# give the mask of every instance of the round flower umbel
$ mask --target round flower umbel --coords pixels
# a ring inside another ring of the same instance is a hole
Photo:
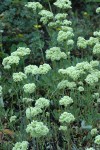
[[[51,70],[51,66],[48,64],[44,63],[44,64],[39,66],[39,74],[46,74]]]
[[[58,20],[62,20],[67,18],[65,17],[69,14],[63,13],[59,13],[55,15],[55,19]]]
[[[66,107],[72,103],[73,103],[73,102],[72,98],[68,96],[64,96],[64,97],[60,99],[59,103],[60,105],[64,105]]]
[[[35,106],[42,109],[45,108],[49,107],[50,103],[50,100],[49,100],[45,98],[38,98],[40,99],[36,100]]]
[[[98,132],[97,128],[93,128],[91,131],[91,135],[93,136],[97,134]]]
[[[14,82],[19,82],[25,80],[23,79],[27,79],[27,76],[22,72],[18,72],[20,73],[13,73],[13,78]]]
[[[2,64],[3,65],[5,69],[10,69],[12,65],[18,65],[20,60],[21,59],[17,56],[9,56],[5,58],[4,57]]]
[[[70,82],[67,80],[62,80],[59,84],[58,82],[57,88],[60,89],[66,89],[64,88],[74,89],[76,87],[76,83],[74,82]]]
[[[10,122],[15,122],[15,121],[17,117],[18,116],[11,116],[10,118]]]
[[[25,6],[29,8],[32,8],[34,12],[35,11],[37,10],[40,9],[38,10],[42,9],[42,5],[38,2],[28,2]]]
[[[25,67],[24,70],[25,74],[30,74],[35,75],[39,74],[39,70],[38,66],[34,65],[29,65]]]
[[[67,57],[67,56],[63,51],[62,53],[59,47],[53,47],[47,50],[46,51],[46,57],[47,59],[51,59],[51,61],[60,60],[61,58],[66,59]]]
[[[78,37],[78,39],[77,44],[78,48],[83,48],[84,50],[87,46],[87,41],[82,37]]]
[[[87,75],[87,76],[85,80],[90,86],[94,86],[99,80],[97,76],[94,74],[91,74]]]
[[[69,31],[65,31],[67,32],[61,30],[61,31],[58,32],[57,42],[58,41],[60,43],[66,41],[74,36],[73,32]]]
[[[29,48],[23,47],[19,47],[16,51],[11,53],[11,56],[19,56],[17,57],[21,58],[25,56],[30,54],[31,50]]]
[[[41,17],[40,21],[44,23],[42,24],[47,24],[49,20],[53,19],[53,13],[49,11],[45,10],[41,10],[39,13],[39,14]]]
[[[67,131],[68,127],[67,129],[67,126],[61,126],[60,125],[59,130],[63,131]]]
[[[59,118],[59,122],[64,123],[68,123],[68,124],[74,121],[75,119],[75,118],[71,113],[65,112],[61,114]]]
[[[96,55],[100,54],[100,43],[98,43],[94,46],[93,50],[93,54],[98,54]]]
[[[71,1],[69,0],[58,0],[53,4],[57,7],[63,9],[68,9],[72,8],[71,5]]]
[[[28,125],[27,126],[26,131],[28,134],[29,132],[32,137],[37,137],[35,138],[45,136],[48,134],[49,130],[47,126],[43,124],[43,122],[34,121],[34,120]]]
[[[19,142],[18,141],[15,145],[12,150],[27,150],[28,148],[28,144],[30,144],[26,141],[21,142],[23,143]]]
[[[31,108],[27,108],[26,111],[26,116],[29,120],[30,119],[43,112],[42,111],[40,108],[36,107],[29,107]]]
[[[97,135],[95,138],[95,139],[94,143],[98,145],[100,145],[100,135]]]
[[[84,87],[83,86],[79,86],[78,89],[79,93],[80,92],[84,91]]]
[[[23,87],[25,93],[30,93],[28,94],[34,93],[35,89],[36,89],[36,85],[33,83],[27,83],[29,84],[25,84]]]
[[[96,10],[96,13],[99,14],[100,12],[100,8],[99,6]]]

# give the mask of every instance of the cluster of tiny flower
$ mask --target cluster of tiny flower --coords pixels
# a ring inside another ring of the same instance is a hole
[[[67,88],[72,89],[76,87],[76,83],[74,82],[70,82],[67,80],[62,80],[62,81],[58,83],[57,88],[59,89],[63,89]]]
[[[97,76],[93,73],[89,74],[88,74],[85,80],[88,84],[92,86],[96,84],[99,80]]]
[[[29,103],[34,101],[34,100],[30,98],[26,98],[26,97],[22,99],[22,102],[25,103]]]
[[[18,141],[15,145],[12,150],[27,150],[28,148],[28,144],[30,144],[26,141],[21,142],[23,143],[19,142]]]
[[[47,59],[51,59],[51,61],[60,60],[61,58],[66,59],[67,57],[65,53],[63,51],[62,53],[59,47],[53,47],[47,50],[46,51],[46,57]]]
[[[60,43],[68,40],[74,36],[73,32],[69,31],[66,32],[62,30],[58,32],[57,42],[58,41]]]
[[[100,54],[100,43],[96,43],[96,44],[93,48],[93,54],[98,54],[96,55]]]
[[[67,126],[61,126],[60,125],[59,130],[63,131],[67,131],[68,127],[67,129]]]
[[[93,136],[97,134],[98,132],[97,128],[93,128],[91,131],[91,135]]]
[[[49,107],[50,103],[50,100],[47,99],[42,97],[42,98],[37,99],[35,103],[35,106],[42,109]]]
[[[25,75],[26,74],[30,74],[35,75],[39,74],[37,75],[41,74],[45,74],[48,73],[51,69],[50,65],[45,63],[44,64],[39,66],[39,67],[35,65],[29,65],[24,68]]]
[[[39,74],[42,74],[40,75],[45,74],[46,74],[51,70],[51,66],[48,64],[44,63],[44,64],[39,66]]]
[[[74,121],[75,119],[75,118],[72,114],[67,112],[63,112],[60,116],[59,118],[59,122],[64,123],[68,123],[68,124]]]
[[[20,58],[17,56],[9,56],[5,58],[4,58],[2,63],[4,67],[4,69],[10,69],[12,65],[15,65],[13,64],[18,65],[19,64]]]
[[[94,34],[93,35],[97,37],[100,37],[100,31],[96,31],[92,33]]]
[[[67,75],[71,78],[76,81],[77,80],[78,80],[81,74],[84,74],[84,71],[82,70],[78,70],[76,67],[72,66],[70,67],[69,67],[65,69],[60,69],[59,68],[58,73],[65,75]]]
[[[100,135],[97,135],[95,138],[95,139],[94,143],[98,145],[100,145]]]
[[[35,75],[39,74],[39,71],[38,66],[34,65],[29,65],[25,67],[24,70],[25,74],[30,74]]]
[[[62,105],[66,107],[72,103],[73,103],[73,99],[72,98],[68,96],[66,96],[62,97],[59,101],[59,105]]]
[[[31,119],[41,113],[42,113],[42,112],[41,108],[37,107],[30,107],[26,109],[26,117],[29,119]]]
[[[25,84],[23,87],[25,93],[30,93],[28,94],[34,93],[35,89],[36,89],[36,85],[33,83],[27,83],[29,84]]]
[[[100,12],[100,8],[99,6],[96,10],[96,13],[99,14]]]
[[[10,124],[11,122],[15,122],[15,121],[17,117],[14,115],[15,116],[11,116],[10,119]]]
[[[67,18],[65,17],[69,14],[63,13],[59,13],[55,15],[55,19],[58,20],[63,20]]]
[[[25,80],[23,79],[27,79],[27,76],[22,72],[18,72],[20,73],[13,73],[13,78],[14,82],[19,82]]]
[[[37,10],[40,9],[38,10],[42,9],[42,5],[38,2],[28,2],[25,6],[29,8],[32,8],[34,12],[35,11]]]
[[[44,136],[48,134],[49,130],[47,126],[43,124],[43,122],[34,121],[34,120],[29,124],[27,125],[26,132],[28,133],[33,137],[40,137]]]
[[[2,63],[5,69],[10,69],[12,65],[18,65],[21,57],[28,55],[29,55],[31,50],[28,48],[23,47],[19,47],[16,51],[11,53],[11,56],[6,56],[8,57],[4,58]]]
[[[26,109],[26,116],[29,120],[30,119],[41,113],[42,113],[42,109],[49,107],[50,103],[50,101],[48,99],[44,98],[40,98],[38,99],[37,99],[35,103],[35,107],[30,107]]]
[[[99,93],[95,93],[91,96],[95,99],[98,99],[100,95]]]
[[[29,48],[23,47],[19,47],[16,51],[11,53],[11,56],[19,56],[17,57],[21,58],[25,56],[30,54],[31,50]]]
[[[84,50],[87,46],[87,41],[82,37],[78,37],[78,39],[77,44],[78,48],[83,48]]]
[[[84,87],[83,86],[79,86],[78,89],[79,93],[80,92],[84,91]]]
[[[40,21],[44,23],[42,24],[47,24],[49,20],[53,19],[53,13],[49,11],[45,10],[41,10],[39,13],[39,14],[41,17]]]
[[[68,9],[72,8],[71,5],[71,1],[67,0],[57,0],[54,4],[55,6],[61,9]]]

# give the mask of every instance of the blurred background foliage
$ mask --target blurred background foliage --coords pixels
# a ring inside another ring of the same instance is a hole
[[[34,63],[37,63],[41,61],[41,48],[45,51],[47,47],[45,43],[48,43],[48,38],[46,34],[45,36],[44,28],[39,21],[38,24],[40,24],[39,30],[36,30],[36,26],[37,24],[34,13],[33,12],[25,7],[23,6],[28,2],[33,1],[40,2],[46,9],[50,10],[49,8],[50,4],[55,14],[56,12],[55,8],[52,4],[56,1],[54,0],[1,0],[0,3],[0,62],[7,55],[16,50],[17,47],[22,46],[26,46],[30,48],[31,48],[32,52],[32,60],[37,61]],[[95,11],[97,7],[98,7],[100,3],[99,2],[100,0],[71,0],[72,2],[72,12],[69,12],[69,17],[73,23],[73,27],[75,35],[75,40],[79,36],[85,36],[83,37],[87,38],[90,36],[92,36],[92,32],[99,28],[99,23],[98,19],[99,15],[97,15]],[[72,49],[75,50],[76,48]],[[82,31],[84,30],[85,32]],[[53,38],[52,41],[54,40]]]

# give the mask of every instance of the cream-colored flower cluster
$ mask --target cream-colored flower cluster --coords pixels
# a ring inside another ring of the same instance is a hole
[[[42,5],[38,2],[28,2],[25,6],[29,8],[32,8],[34,12],[35,11],[39,9],[42,9]]]
[[[49,107],[50,103],[51,102],[47,99],[42,97],[42,98],[37,99],[35,103],[35,106],[42,109]]]
[[[15,121],[17,117],[18,116],[13,115],[15,116],[11,116],[10,119],[10,123],[12,122],[16,122]]]
[[[59,47],[53,47],[47,50],[46,51],[46,57],[47,59],[51,59],[51,61],[60,60],[62,57],[62,59],[66,59],[67,57],[67,56],[63,51],[62,53]]]
[[[100,43],[97,43],[93,48],[93,54],[98,54],[96,55],[100,54]]]
[[[94,143],[98,145],[100,145],[100,135],[97,135],[95,138],[95,139]]]
[[[42,24],[47,24],[49,20],[53,19],[53,13],[49,11],[45,10],[41,10],[39,13],[39,14],[41,17],[40,21],[44,23]]]
[[[79,75],[84,74],[84,71],[82,70],[78,70],[76,67],[72,66],[70,67],[69,67],[65,69],[60,69],[59,68],[58,73],[65,75],[63,74],[67,75],[74,80],[76,80],[81,76]]]
[[[13,148],[12,150],[27,150],[28,148],[28,144],[30,144],[26,141],[22,141],[24,142],[17,142]]]
[[[24,70],[25,74],[30,74],[35,75],[39,74],[39,71],[38,66],[34,65],[29,65],[25,67]]]
[[[65,112],[61,114],[59,118],[59,122],[64,123],[68,123],[68,124],[74,121],[75,119],[75,118],[71,113]]]
[[[65,17],[69,14],[65,13],[59,13],[55,15],[55,19],[58,20],[63,20],[67,18]]]
[[[82,37],[78,37],[78,39],[77,44],[78,48],[83,48],[84,50],[87,46],[87,41]]]
[[[23,72],[18,72],[20,73],[13,73],[13,81],[15,82],[19,82],[25,80],[23,79],[27,79],[26,73],[25,75]]]
[[[18,65],[20,60],[21,57],[22,59],[22,57],[30,54],[31,50],[28,48],[23,47],[19,47],[16,51],[11,53],[11,56],[6,56],[8,57],[4,58],[2,63],[5,69],[10,69],[12,65]]]
[[[91,131],[91,135],[93,136],[97,134],[98,132],[97,128],[93,128]]]
[[[24,71],[26,75],[32,74],[33,75],[38,75],[36,74],[40,75],[38,74],[42,75],[40,74],[46,74],[51,70],[51,66],[48,64],[45,63],[39,66],[39,67],[35,65],[29,65],[24,68]]]
[[[69,0],[58,0],[53,4],[57,7],[63,9],[68,9],[72,8],[71,5],[71,1]]]
[[[47,126],[43,124],[43,122],[34,121],[34,120],[29,124],[27,125],[26,132],[28,133],[33,137],[39,137],[46,136],[48,134],[49,130]]]
[[[30,107],[26,109],[26,116],[28,119],[32,119],[33,118],[39,114],[43,112],[42,111],[41,108],[37,107]]]
[[[100,8],[99,6],[96,10],[97,15],[99,12],[100,14]]]
[[[62,42],[66,41],[74,36],[73,32],[69,31],[66,32],[61,30],[61,31],[58,32],[57,42],[58,40],[58,42]]]
[[[67,129],[67,126],[61,126],[60,125],[59,130],[63,131],[67,131],[68,127]]]
[[[66,107],[72,103],[73,103],[73,99],[72,98],[68,96],[66,96],[62,97],[59,101],[59,105],[62,105]]]
[[[19,56],[17,57],[21,58],[25,56],[30,54],[31,50],[29,48],[23,47],[19,47],[16,51],[11,53],[11,56]]]
[[[51,70],[51,66],[48,64],[44,63],[44,64],[39,66],[39,74],[46,74]]]
[[[4,58],[2,63],[4,67],[4,69],[10,69],[12,65],[18,65],[20,60],[21,59],[17,56],[9,56],[5,58]]]
[[[62,81],[58,83],[57,88],[58,89],[63,89],[67,88],[70,89],[74,89],[76,87],[76,83],[74,82],[70,82],[67,80],[62,80]]]
[[[36,86],[34,83],[27,83],[29,84],[25,84],[23,87],[25,93],[29,93],[30,94],[35,92]]]
[[[100,37],[100,30],[98,31],[93,32],[93,35],[97,37]]]

